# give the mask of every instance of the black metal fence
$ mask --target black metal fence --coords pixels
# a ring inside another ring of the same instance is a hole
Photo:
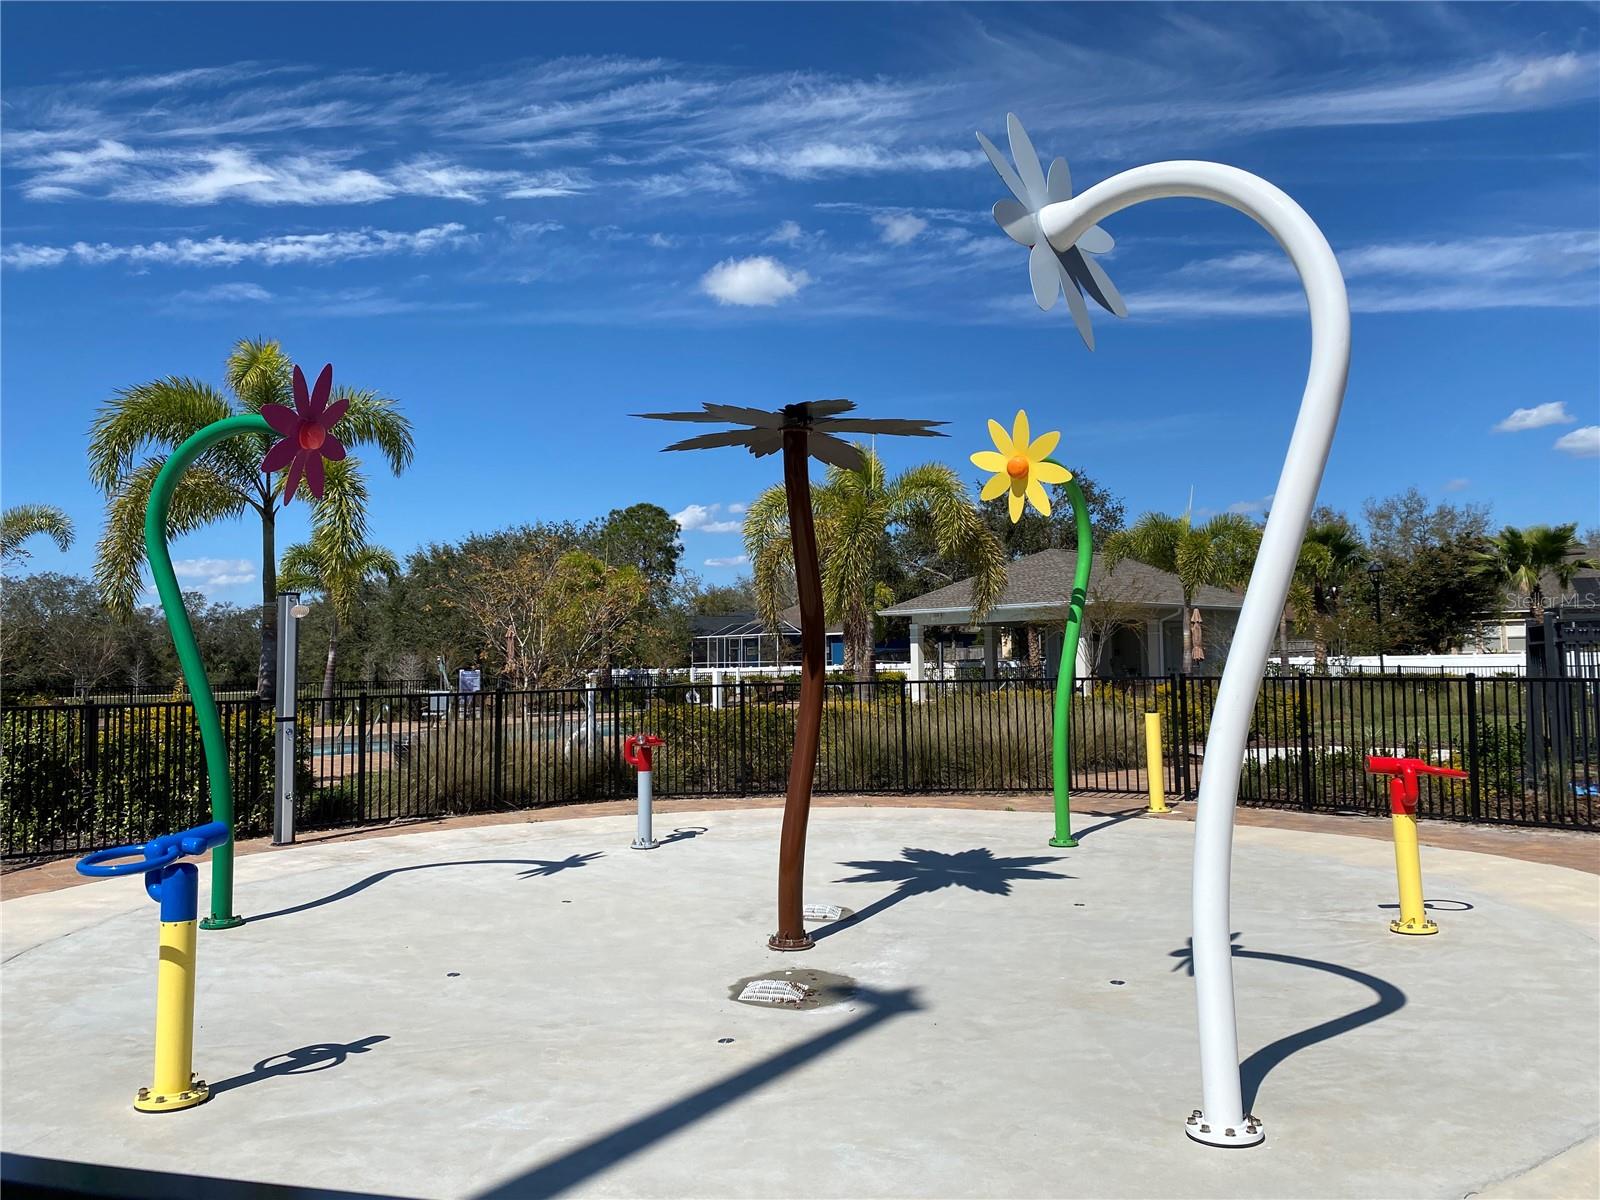
[[[657,795],[721,797],[777,793],[785,787],[798,684],[787,680],[467,693],[376,691],[299,699],[298,827],[309,829],[633,796],[636,780],[620,756],[626,734],[652,732],[666,739],[654,758]],[[1385,783],[1365,773],[1366,754],[1412,754],[1469,771],[1468,781],[1425,780],[1421,808],[1424,817],[1589,829],[1600,828],[1600,680],[1269,676],[1259,693],[1239,788],[1240,803],[1321,811],[1385,812]],[[7,859],[137,841],[207,819],[205,775],[192,707],[179,701],[15,707],[0,712],[0,836]],[[816,784],[817,793],[1048,792],[1054,684],[1040,678],[828,684]],[[1165,790],[1178,798],[1196,793],[1216,692],[1216,679],[1175,677],[1089,681],[1073,699],[1072,784],[1075,791],[1144,793],[1144,713],[1162,715]],[[240,836],[263,833],[271,826],[271,707],[253,698],[222,701]]]

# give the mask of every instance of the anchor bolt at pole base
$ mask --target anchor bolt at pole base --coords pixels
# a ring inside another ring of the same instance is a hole
[[[1417,936],[1437,934],[1440,930],[1436,923],[1430,919],[1423,917],[1392,921],[1389,926],[1392,933]]]
[[[135,1109],[142,1112],[161,1112],[176,1111],[197,1106],[207,1101],[211,1096],[206,1082],[191,1076],[190,1088],[182,1091],[168,1094],[154,1094],[150,1088],[140,1088],[133,1103]]]
[[[1196,1109],[1186,1121],[1185,1132],[1191,1139],[1206,1145],[1225,1148],[1243,1148],[1257,1145],[1263,1142],[1265,1136],[1261,1121],[1252,1115],[1245,1115],[1242,1126],[1230,1127],[1220,1127],[1206,1120],[1201,1111]]]

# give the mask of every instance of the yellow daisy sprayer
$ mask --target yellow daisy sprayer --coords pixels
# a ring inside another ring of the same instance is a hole
[[[1092,531],[1086,498],[1070,471],[1050,457],[1059,442],[1061,433],[1053,430],[1031,439],[1027,412],[1018,410],[1010,432],[992,418],[987,424],[996,449],[977,451],[970,456],[973,465],[993,475],[979,493],[982,501],[992,501],[1006,494],[1012,523],[1019,521],[1029,503],[1041,516],[1049,517],[1052,507],[1044,485],[1064,485],[1073,507],[1076,527],[1076,565],[1055,694],[1052,742],[1052,774],[1056,832],[1049,843],[1056,847],[1076,847],[1070,826],[1070,741],[1071,699],[1075,683],[1076,662],[1092,558]]]

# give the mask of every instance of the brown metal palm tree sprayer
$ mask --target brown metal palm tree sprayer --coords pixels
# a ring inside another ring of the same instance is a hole
[[[803,880],[807,827],[818,754],[825,681],[825,618],[807,458],[851,471],[865,466],[859,450],[836,434],[875,434],[932,437],[945,435],[932,428],[945,422],[840,417],[855,407],[848,399],[795,403],[774,411],[730,405],[704,403],[702,411],[636,414],[651,419],[739,425],[732,429],[686,439],[664,448],[671,451],[741,446],[759,458],[782,450],[785,488],[801,623],[801,685],[779,851],[777,931],[768,939],[771,949],[786,951],[807,950],[814,945],[803,924]]]

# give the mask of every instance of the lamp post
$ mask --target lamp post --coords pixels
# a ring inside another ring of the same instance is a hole
[[[297,692],[298,622],[310,613],[298,592],[283,591],[277,594],[277,687],[274,746],[274,816],[272,841],[275,846],[294,843]]]
[[[1378,642],[1378,655],[1380,676],[1385,672],[1383,624],[1381,597],[1381,583],[1385,567],[1381,561],[1374,560],[1367,566],[1367,572],[1373,588],[1373,609]]]

